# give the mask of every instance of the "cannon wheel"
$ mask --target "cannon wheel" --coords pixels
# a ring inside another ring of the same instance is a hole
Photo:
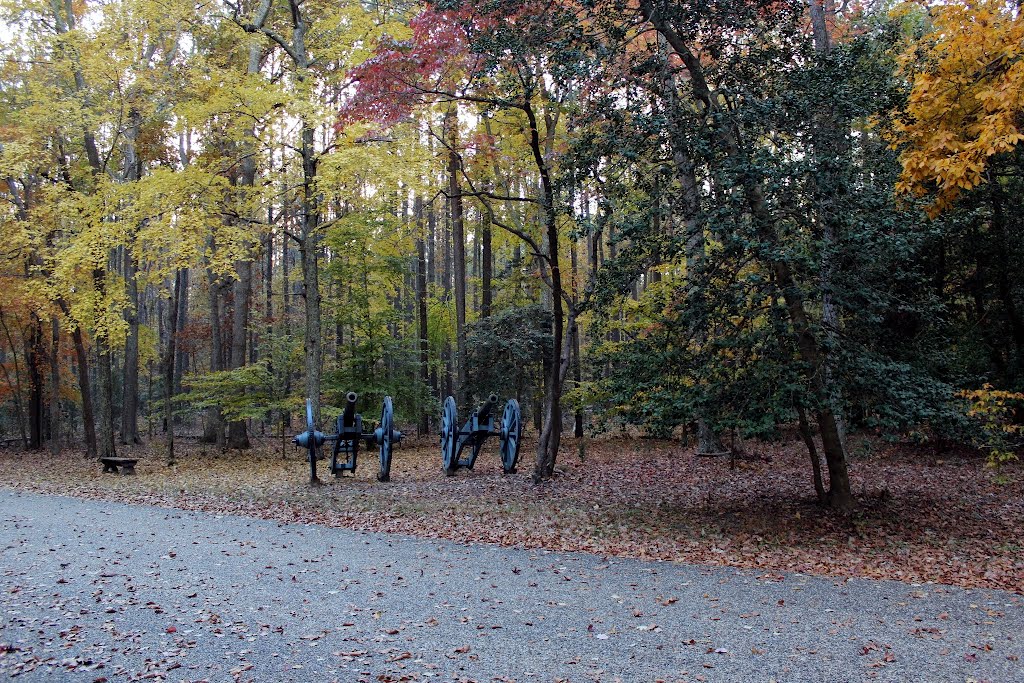
[[[441,448],[443,463],[443,469],[446,475],[453,476],[458,466],[457,462],[456,445],[458,428],[457,423],[457,410],[455,401],[452,396],[448,396],[444,403],[441,418]]]
[[[385,482],[390,481],[390,471],[394,441],[393,420],[393,406],[391,396],[386,396],[383,402],[379,435],[380,470],[378,474],[378,481]]]
[[[313,414],[311,399],[307,398],[306,403],[307,431],[308,437],[307,442],[309,465],[310,463],[310,483],[318,481],[316,469],[317,451],[316,435],[314,427]]]
[[[514,399],[509,399],[506,404],[503,413],[501,424],[501,434],[500,451],[504,473],[515,473],[522,433],[522,418],[519,403]]]

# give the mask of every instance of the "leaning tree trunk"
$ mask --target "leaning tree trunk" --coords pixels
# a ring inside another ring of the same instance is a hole
[[[806,379],[822,405],[816,415],[830,477],[829,503],[834,509],[849,510],[854,504],[839,422],[829,399],[834,393],[825,373],[824,357],[806,311],[803,296],[789,263],[783,259],[769,258],[768,264],[779,288],[797,341],[798,354],[805,367]],[[656,11],[651,0],[640,0],[639,7],[642,15],[666,40],[689,72],[688,84],[696,101],[706,114],[713,119],[715,139],[721,153],[732,160],[747,162],[739,128],[720,112],[718,96],[712,92],[705,77],[703,66],[682,35]],[[769,253],[783,253],[778,244],[779,237],[761,185],[752,175],[741,175],[739,182],[758,237],[768,248]]]
[[[824,378],[829,394],[825,397],[835,418],[839,443],[846,459],[847,452],[843,391],[839,379],[838,356],[841,322],[833,291],[837,276],[836,254],[840,245],[840,232],[843,208],[840,204],[842,176],[840,165],[849,153],[848,137],[849,120],[838,120],[831,103],[822,103],[811,115],[812,129],[811,140],[815,170],[810,179],[814,199],[813,212],[821,230],[820,284],[822,333],[826,342],[821,349]],[[817,61],[822,65],[827,63],[832,52],[832,43],[828,25],[834,18],[834,7],[820,0],[807,0]]]
[[[525,102],[523,108],[530,126],[530,146],[541,180],[543,218],[548,251],[546,256],[550,277],[552,317],[552,355],[544,402],[544,423],[538,440],[533,480],[537,483],[553,474],[561,437],[562,421],[561,400],[564,374],[562,370],[564,322],[563,294],[559,261],[559,239],[553,187],[541,146],[540,133],[536,116],[531,103]]]

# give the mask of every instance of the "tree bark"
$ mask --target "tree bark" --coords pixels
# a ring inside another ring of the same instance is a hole
[[[61,444],[60,376],[60,329],[58,320],[55,315],[51,320],[50,384],[49,391],[50,437],[50,449],[52,455],[58,455]]]
[[[97,335],[95,342],[97,351],[98,389],[97,405],[98,409],[98,440],[99,458],[105,458],[116,457],[113,422],[113,409],[112,357],[109,339],[104,335]],[[94,285],[102,303],[106,298],[105,274],[102,269],[97,268],[92,271]]]
[[[837,200],[838,186],[842,181],[840,165],[848,147],[845,138],[850,124],[845,121],[838,121],[831,103],[820,105],[812,117],[812,147],[814,152],[815,170],[810,179],[814,201],[815,216],[821,228],[820,291],[822,310],[822,332],[824,340],[822,351],[822,365],[829,394],[826,398],[834,415],[839,442],[845,460],[848,455],[842,386],[838,378],[839,373],[837,354],[840,344],[841,321],[833,292],[836,275],[835,257],[840,245],[841,219],[842,209]],[[832,43],[828,26],[830,19],[834,19],[835,6],[831,0],[808,0],[815,51],[819,64],[827,62],[832,52]]]
[[[3,328],[11,351],[14,365],[15,375],[12,382],[6,367],[0,363],[0,368],[4,373],[9,388],[12,392],[15,406],[18,427],[23,448],[28,448],[29,440],[26,428],[25,411],[23,405],[23,392],[21,380],[21,370],[15,344],[2,309],[0,309],[0,324]]]
[[[168,467],[176,464],[175,447],[175,437],[173,415],[174,383],[176,334],[178,319],[179,299],[183,283],[183,272],[179,269],[176,273],[174,290],[172,294],[172,299],[166,307],[168,319],[166,324],[167,336],[163,359],[164,383],[164,419],[167,430],[166,434],[165,461]]]
[[[414,212],[416,224],[416,241],[417,257],[416,280],[416,293],[418,317],[418,342],[420,373],[420,378],[424,387],[429,386],[429,365],[427,291],[426,255],[424,236],[423,198],[417,194],[414,204]],[[425,434],[429,433],[429,416],[432,411],[428,410],[429,401],[421,411],[419,425],[419,434]]]
[[[87,350],[81,329],[70,316],[70,307],[63,298],[58,298],[57,303],[62,313],[72,326],[72,338],[75,350],[78,372],[78,378],[82,404],[82,414],[87,458],[98,458],[98,447],[93,406]]]
[[[210,306],[211,342],[210,372],[217,372],[223,370],[224,346],[221,307],[221,292],[222,286],[218,278],[211,269],[207,268],[209,300]],[[204,433],[202,442],[216,444],[222,447],[225,443],[223,418],[219,408],[215,407],[207,409]]]
[[[30,316],[29,336],[26,342],[25,356],[29,381],[29,395],[28,408],[29,428],[28,433],[29,437],[28,448],[32,450],[42,449],[45,422],[44,417],[44,389],[41,369],[44,359],[42,322],[37,312],[33,311]]]
[[[252,261],[244,260],[235,263],[237,278],[234,283],[234,301],[232,323],[231,369],[240,369],[246,364],[246,355],[252,272]],[[250,447],[245,420],[234,420],[228,423],[228,447],[235,449],[246,449]]]
[[[301,228],[302,242],[300,255],[303,277],[303,297],[305,304],[305,340],[304,344],[306,381],[306,394],[312,402],[315,422],[319,423],[321,372],[321,295],[319,289],[318,259],[319,255],[319,236],[316,231],[319,221],[315,192],[316,164],[313,147],[314,129],[308,124],[304,124],[302,132],[303,186]]]
[[[124,351],[124,357],[120,440],[122,444],[130,445],[139,444],[138,423],[139,367],[139,296],[137,280],[137,265],[132,252],[134,245],[130,242],[123,247],[123,271],[128,305],[123,314],[129,328]],[[136,142],[140,134],[142,121],[140,112],[135,107],[128,112],[128,124],[125,128],[123,149],[124,153],[122,178],[125,183],[137,182],[142,176],[142,162],[137,153]]]
[[[175,345],[175,358],[174,391],[176,396],[182,392],[182,377],[189,372],[189,360],[188,349],[181,343],[182,335],[188,323],[188,312],[191,281],[191,269],[186,267],[182,269],[182,275],[181,279],[182,287],[181,291],[177,293],[178,307],[176,332],[179,336]]]
[[[139,371],[139,296],[136,276],[137,268],[130,246],[124,249],[125,259],[125,280],[128,305],[124,315],[129,327],[124,353],[123,384],[120,439],[121,444],[132,445],[139,444],[138,421]]]
[[[552,361],[544,403],[544,424],[538,440],[533,480],[537,483],[553,474],[560,442],[562,424],[561,403],[563,374],[562,369],[563,362],[568,365],[568,350],[563,350],[564,317],[563,294],[559,261],[559,239],[553,187],[546,160],[542,151],[539,125],[531,103],[527,99],[523,108],[529,124],[529,143],[541,182],[541,208],[547,244],[547,265],[550,279],[552,318]]]
[[[481,318],[489,318],[492,312],[493,294],[492,284],[493,272],[492,235],[492,226],[489,212],[484,211],[483,216],[483,222],[481,232],[481,303],[480,314]]]
[[[466,269],[464,223],[464,208],[459,175],[461,171],[461,158],[458,152],[457,114],[453,108],[446,116],[445,124],[448,129],[449,154],[448,159],[449,203],[451,215],[451,231],[456,318],[456,349],[457,397],[459,405],[469,406],[469,395],[466,374]]]

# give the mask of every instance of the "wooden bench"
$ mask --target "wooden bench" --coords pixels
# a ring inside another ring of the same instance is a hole
[[[103,470],[104,474],[108,472],[117,473],[120,466],[122,475],[135,475],[135,466],[138,460],[134,458],[125,458],[115,457],[113,458],[100,458],[101,461],[104,466]]]

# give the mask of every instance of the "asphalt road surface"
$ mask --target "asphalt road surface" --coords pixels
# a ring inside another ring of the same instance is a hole
[[[856,579],[848,580],[451,543],[322,527],[0,491],[0,681],[145,681],[518,681],[626,682],[681,681],[807,682],[888,681],[1024,682],[1024,600],[1012,593]]]

